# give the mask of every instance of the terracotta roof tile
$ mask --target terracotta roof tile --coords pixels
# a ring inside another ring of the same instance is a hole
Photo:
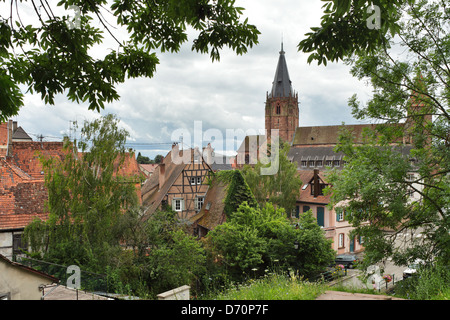
[[[0,230],[21,229],[23,228],[36,218],[46,220],[48,215],[45,203],[48,198],[48,193],[45,187],[44,180],[43,169],[39,159],[39,154],[52,157],[64,158],[63,142],[44,142],[22,141],[14,141],[9,145],[12,151],[12,157],[6,157],[6,148],[4,148],[7,142],[7,122],[0,124]],[[130,177],[139,176],[140,172],[137,162],[133,153],[129,153],[126,158],[124,164],[120,170],[120,174]],[[139,198],[140,200],[140,184],[137,178],[136,185]]]
[[[192,222],[197,222],[197,224],[209,230],[213,230],[217,226],[225,222],[226,220],[226,215],[224,212],[225,203],[224,200],[227,195],[227,185],[225,182],[214,179],[212,186],[208,190],[202,208],[198,214],[194,216],[189,220]]]

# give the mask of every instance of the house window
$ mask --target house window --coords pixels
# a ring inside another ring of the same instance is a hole
[[[202,196],[197,196],[195,200],[195,210],[200,211],[204,203],[204,197]]]
[[[334,166],[339,167],[340,165],[340,160],[334,160],[333,163]]]
[[[13,237],[13,254],[21,254],[24,252],[21,250],[25,250],[27,249],[27,245],[22,240],[22,234],[14,234]]]
[[[310,167],[314,167],[315,161],[311,160],[308,162],[309,166]]]
[[[333,160],[326,160],[325,165],[331,167],[333,162],[331,161]]]
[[[304,160],[302,161],[301,162],[301,166],[303,167],[307,167],[307,162],[308,161]]]
[[[200,185],[202,182],[202,177],[200,176],[193,176],[195,177],[190,177],[190,181],[191,185],[196,185],[196,184]]]
[[[303,206],[303,213],[304,213],[310,210],[310,207],[308,206]]]
[[[180,199],[175,199],[173,200],[172,209],[178,212],[182,211],[184,206],[184,201],[181,197]]]
[[[338,247],[340,248],[344,248],[344,234],[342,233],[341,232],[338,236]]]
[[[408,173],[406,177],[406,181],[410,183],[412,183],[415,179],[415,175],[410,173]],[[412,196],[414,194],[414,190],[412,186],[413,185],[408,185],[407,188],[407,196]]]
[[[341,208],[337,208],[335,209],[336,213],[336,221],[344,221],[344,210]]]
[[[279,104],[276,106],[276,114],[280,114],[281,112],[281,108]]]
[[[323,165],[323,161],[321,160],[317,160],[316,163],[316,167],[322,167]]]

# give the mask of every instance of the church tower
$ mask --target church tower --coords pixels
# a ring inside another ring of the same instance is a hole
[[[298,93],[293,91],[291,82],[288,71],[282,43],[277,67],[271,91],[266,94],[265,117],[265,127],[268,138],[270,141],[270,134],[272,129],[278,129],[279,131],[280,140],[282,141],[292,143],[295,131],[299,124]]]

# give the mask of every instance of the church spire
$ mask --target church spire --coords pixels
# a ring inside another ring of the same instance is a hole
[[[293,91],[287,67],[283,45],[283,39],[281,42],[281,50],[279,53],[279,58],[271,92],[268,92],[266,96],[265,115],[265,127],[267,134],[267,138],[270,142],[271,136],[271,132],[275,129],[279,131],[279,136],[282,141],[292,142],[297,126],[298,128],[299,119],[298,94]]]
[[[285,53],[283,49],[283,40],[281,43],[281,49],[277,67],[274,79],[271,92],[270,91],[269,97],[288,97],[293,95],[293,92],[285,58]]]

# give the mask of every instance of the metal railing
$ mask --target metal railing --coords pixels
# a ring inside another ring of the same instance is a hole
[[[394,288],[395,287],[395,283],[403,279],[400,279],[396,280],[395,278],[395,274],[392,274],[392,279],[391,281],[387,281],[384,279],[380,280],[377,284],[376,290],[379,292],[383,291],[384,292],[388,292]]]

